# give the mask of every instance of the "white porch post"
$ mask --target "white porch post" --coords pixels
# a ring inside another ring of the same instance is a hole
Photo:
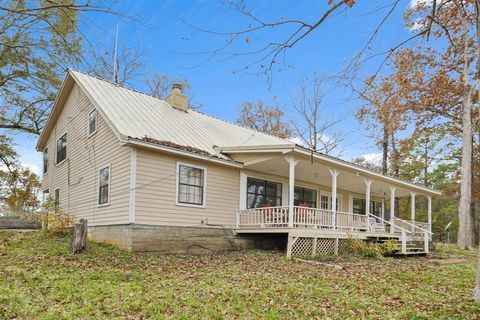
[[[415,223],[416,208],[415,197],[416,196],[415,192],[410,192],[411,196],[411,220],[412,224],[416,224]]]
[[[337,208],[336,204],[337,194],[337,178],[340,172],[335,169],[329,169],[330,172],[332,176],[332,193],[331,191],[332,196],[331,198],[332,206],[331,204],[332,210],[332,226],[334,230],[336,227],[336,216]]]
[[[385,218],[385,199],[383,199],[382,202],[382,208],[381,217],[383,221]]]
[[[370,211],[370,201],[371,185],[372,181],[369,179],[365,178],[366,188],[366,193],[365,198],[366,200],[365,209],[367,228],[367,232],[371,231],[370,230],[370,215],[369,217]]]
[[[429,229],[430,234],[432,231],[432,201],[431,196],[427,196],[428,203],[427,204],[428,219]]]
[[[365,208],[367,218],[369,217],[370,211],[370,201],[371,185],[372,181],[371,180],[366,178],[365,180],[366,186],[366,192],[365,197],[366,201]]]
[[[294,157],[288,156],[290,157],[285,157],[285,159],[289,164],[289,201],[288,222],[288,227],[291,228],[293,227],[294,211],[294,198],[295,176],[295,167],[298,163],[298,159],[297,161]]]
[[[396,188],[394,186],[390,186],[390,222],[391,226],[390,229],[390,233],[394,233],[394,222],[395,204],[395,192]]]

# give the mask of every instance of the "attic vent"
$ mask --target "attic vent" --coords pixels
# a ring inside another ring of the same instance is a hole
[[[173,107],[179,110],[186,112],[188,111],[188,97],[183,93],[181,84],[176,83],[172,85],[172,92],[168,94],[165,100],[168,103]]]

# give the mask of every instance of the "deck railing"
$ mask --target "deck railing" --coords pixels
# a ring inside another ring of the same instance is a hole
[[[255,226],[276,228],[283,227],[288,227],[288,214],[289,206],[279,206],[275,207],[256,208],[241,210],[237,210],[236,217],[237,223],[237,227],[243,226],[246,227],[255,227]]]
[[[421,222],[415,221],[415,222],[404,220],[395,217],[394,222],[396,227],[400,227],[406,230],[412,234],[421,234],[423,235],[426,231],[426,233],[431,234],[429,230],[429,224],[425,222]]]
[[[367,216],[363,215],[344,212],[335,212],[328,210],[296,206],[293,209],[293,227],[306,227],[336,229],[358,231],[368,231],[369,227],[369,221]],[[280,206],[278,207],[271,207],[237,210],[236,215],[236,221],[237,227],[253,227],[284,228],[289,226],[289,206]]]
[[[377,233],[388,233],[395,234],[400,237],[402,245],[402,252],[406,254],[407,242],[416,237],[423,236],[424,252],[428,252],[429,248],[429,242],[431,234],[428,223],[422,222],[416,222],[414,223],[396,218],[392,222],[376,216],[372,214],[364,215],[345,212],[335,212],[328,210],[298,206],[294,206],[292,217],[294,222],[290,223],[289,206],[278,206],[276,207],[270,207],[246,209],[236,211],[236,224],[237,228],[288,228],[286,227],[301,228],[332,229],[346,231],[351,231]]]
[[[301,225],[302,226],[325,227],[326,228],[332,225],[333,213],[332,211],[325,210],[321,209],[304,207],[294,207],[294,216],[293,225],[297,226]]]
[[[430,230],[430,224],[428,222],[424,222],[416,221],[414,223],[416,227],[426,230]]]
[[[369,227],[368,217],[365,215],[343,212],[336,212],[336,218],[337,222],[336,225],[338,229],[364,231],[368,231]]]

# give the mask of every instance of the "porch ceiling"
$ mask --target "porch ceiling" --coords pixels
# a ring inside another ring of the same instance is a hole
[[[288,179],[289,166],[283,154],[266,153],[259,156],[258,154],[254,157],[249,157],[244,154],[238,160],[236,155],[236,160],[244,162],[246,169],[254,170],[260,172],[280,176]],[[312,159],[300,159],[295,169],[295,179],[303,182],[331,187],[331,175],[329,169],[333,167]],[[364,195],[366,186],[365,181],[366,175],[360,172],[350,171],[336,168],[340,173],[337,179],[337,188]],[[390,192],[389,186],[393,184],[388,182],[382,181],[369,177],[372,181],[371,188],[371,195],[377,197],[388,197]],[[396,189],[395,193],[397,197],[409,197],[411,189],[401,186],[395,185]],[[417,194],[422,194],[418,191]]]

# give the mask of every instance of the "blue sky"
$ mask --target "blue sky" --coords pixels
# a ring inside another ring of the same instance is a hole
[[[384,7],[391,1],[360,1],[352,8],[332,18],[289,51],[278,65],[280,70],[273,73],[271,87],[267,77],[248,73],[235,74],[231,72],[253,61],[255,57],[247,56],[228,59],[224,56],[205,61],[205,57],[192,53],[216,49],[226,41],[224,37],[195,30],[189,24],[205,29],[217,31],[237,31],[245,28],[253,22],[239,13],[224,6],[218,1],[142,1],[121,1],[114,6],[115,10],[129,16],[135,16],[138,20],[118,16],[91,14],[83,17],[81,28],[93,43],[99,43],[106,47],[113,46],[115,24],[119,24],[119,42],[129,46],[138,45],[142,52],[145,65],[145,74],[152,72],[188,79],[192,87],[192,93],[202,105],[201,111],[234,122],[241,102],[261,99],[269,101],[276,96],[290,119],[295,120],[295,114],[291,107],[291,96],[298,93],[298,82],[310,78],[316,73],[323,76],[329,76],[340,72],[363,47],[390,7]],[[379,153],[374,141],[366,136],[364,127],[355,120],[354,114],[362,102],[353,98],[350,89],[331,81],[325,83],[324,98],[325,117],[342,120],[330,131],[340,131],[347,134],[342,144],[344,151],[342,157],[348,160],[361,155]],[[314,22],[328,7],[328,0],[314,1],[246,1],[246,8],[264,21],[277,21],[281,19],[299,19]],[[381,30],[371,52],[379,52],[408,37],[411,32],[402,25],[402,15],[411,3],[407,0],[400,2],[395,11]],[[274,29],[242,38],[227,52],[240,52],[257,48],[269,40],[281,38],[289,29]],[[40,168],[41,156],[34,149],[37,137],[17,134],[16,143],[23,163],[36,168]],[[357,76],[361,78],[376,71],[379,63],[378,58],[365,65]],[[130,85],[145,91],[142,81],[145,76],[140,76]]]

